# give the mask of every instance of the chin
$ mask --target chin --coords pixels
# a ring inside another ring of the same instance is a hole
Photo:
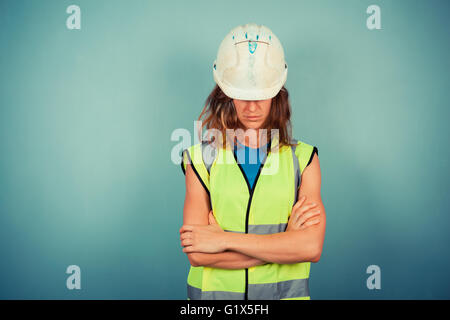
[[[249,129],[255,129],[255,130],[260,128],[261,124],[260,122],[248,122],[250,123],[245,123],[246,128]]]

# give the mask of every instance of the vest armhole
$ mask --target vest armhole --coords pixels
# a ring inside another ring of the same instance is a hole
[[[180,163],[183,174],[186,175],[186,172],[187,164],[191,163],[191,161],[189,153],[187,149],[184,149],[181,154],[181,161]]]
[[[209,176],[206,172],[206,169],[201,158],[199,159],[198,153],[196,156],[196,150],[194,145],[188,148],[183,150],[182,155],[181,168],[184,175],[186,174],[187,164],[191,164],[191,166],[195,174],[209,196],[210,196],[209,185]]]
[[[305,169],[311,162],[316,152],[318,155],[318,148],[315,146],[306,143],[299,140],[295,152],[299,160],[300,172],[301,176],[302,175]]]
[[[318,155],[318,150],[316,146],[315,147],[314,145],[313,150],[310,157],[308,162],[305,168],[310,164],[313,158],[315,153]]]

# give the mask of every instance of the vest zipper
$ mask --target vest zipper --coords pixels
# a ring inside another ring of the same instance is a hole
[[[237,159],[236,150],[236,143],[235,145],[233,154],[237,164],[247,184],[247,185],[249,192],[249,200],[247,205],[245,225],[245,234],[248,234],[248,229],[249,213],[252,199],[254,191],[264,164],[265,164],[270,152],[271,148],[271,140],[268,145],[268,150],[266,156],[264,160],[259,167],[253,186],[251,187],[243,169]],[[248,300],[248,268],[246,268],[245,271],[245,291],[244,300]]]

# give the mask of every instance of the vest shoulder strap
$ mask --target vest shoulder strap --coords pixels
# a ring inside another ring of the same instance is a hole
[[[318,150],[316,146],[311,145],[299,140],[293,139],[293,143],[297,144],[291,147],[293,156],[296,186],[297,191],[301,184],[301,176],[304,170],[311,162],[315,153],[318,155]],[[295,203],[298,199],[298,192],[296,192],[295,199]]]
[[[305,142],[298,140],[297,141],[297,146],[295,151],[297,158],[298,156],[300,170],[301,174],[302,174],[304,170],[311,162],[315,153],[318,155],[318,151],[317,147],[309,144]]]
[[[203,143],[198,143],[187,148],[182,151],[182,155],[181,168],[185,175],[187,164],[191,164],[191,167],[208,194],[210,196],[209,187],[209,172],[206,167],[203,158]]]

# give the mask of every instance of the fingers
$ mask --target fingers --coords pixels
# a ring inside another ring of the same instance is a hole
[[[184,247],[183,250],[184,252],[184,248],[187,246],[192,246],[193,242],[193,235],[192,231],[188,231],[187,229],[190,229],[191,226],[187,225],[183,225],[180,229],[180,236],[181,246]]]
[[[300,228],[301,229],[307,228],[307,227],[318,224],[321,221],[319,220],[321,219],[318,218],[314,219],[310,221],[305,222]]]
[[[300,216],[298,220],[298,224],[301,225],[310,218],[312,217],[320,214],[320,210],[318,209],[316,210],[310,211],[305,213]]]
[[[195,250],[193,246],[187,246],[185,247],[181,250],[185,253],[195,252]]]
[[[191,232],[185,232],[180,235],[181,245],[183,247],[191,246],[194,244],[193,233]]]
[[[302,214],[307,211],[317,206],[317,204],[313,202],[314,203],[309,203],[305,205],[300,208],[301,214]]]
[[[292,209],[292,211],[296,210],[302,205],[306,198],[306,196],[302,196],[294,205]]]
[[[294,212],[293,210],[291,214],[291,215],[294,214],[293,218],[294,218],[295,221],[302,215],[309,210],[317,206],[317,204],[315,203],[309,203],[305,205],[304,205]]]
[[[320,220],[312,220],[310,219],[315,217],[319,218],[320,210],[317,208],[318,204],[314,202],[305,203],[306,196],[302,196],[299,200],[293,207],[291,213],[288,224],[288,229],[303,229],[309,226],[314,225],[320,222]]]
[[[213,214],[213,213],[212,209],[209,214],[209,224],[217,224],[217,222]]]
[[[183,239],[181,242],[181,245],[184,247],[188,246],[192,246],[194,241],[192,240],[194,239],[188,238],[187,239]]]
[[[300,218],[300,216],[309,210],[317,206],[317,203],[316,203],[312,202],[314,203],[309,203],[303,206],[296,210],[294,210],[295,206],[294,206],[292,210],[291,215],[293,222],[297,222],[298,218]]]
[[[193,237],[193,233],[191,232],[185,232],[180,235],[180,240],[188,239],[192,239]]]
[[[179,232],[182,233],[188,231],[192,231],[194,230],[194,226],[192,225],[184,225],[180,228]]]

